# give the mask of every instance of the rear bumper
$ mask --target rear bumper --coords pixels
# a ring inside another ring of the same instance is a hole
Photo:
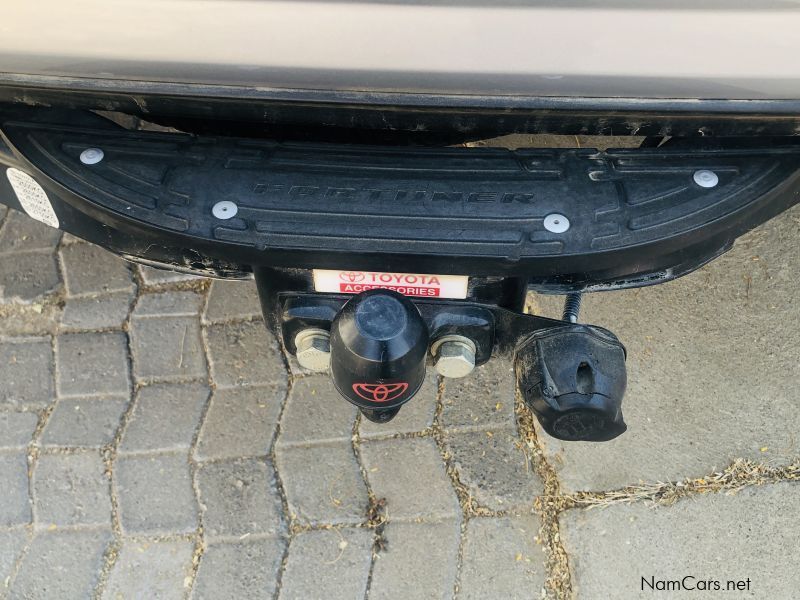
[[[180,0],[81,0],[67,3],[50,0],[32,3],[17,2],[4,6],[0,53],[0,72],[99,79],[112,86],[115,81],[139,81],[281,89],[531,97],[598,97],[773,100],[800,99],[800,78],[795,59],[800,53],[800,12],[793,3],[776,0],[758,2],[703,0],[662,3],[621,0],[600,3],[580,2],[457,0],[453,2],[314,1]]]
[[[9,151],[0,154],[0,163],[28,174],[42,187],[62,228],[128,257],[225,277],[243,276],[256,265],[292,269],[345,269],[515,278],[544,292],[610,289],[659,283],[687,273],[728,249],[737,236],[800,201],[800,146],[766,139],[762,145],[729,143],[715,146],[694,142],[670,148],[607,151],[579,150],[409,149],[279,143],[122,130],[93,115],[39,111],[8,113],[0,126]],[[0,200],[20,209],[19,190],[15,191],[6,177],[0,179]],[[547,230],[544,220],[550,215],[566,216],[571,226],[564,233]],[[82,150],[96,147],[104,150],[102,162],[88,166],[79,159]],[[233,201],[238,212],[233,218],[220,219],[213,214],[215,204]],[[694,182],[695,172],[713,170],[719,184],[707,189]]]

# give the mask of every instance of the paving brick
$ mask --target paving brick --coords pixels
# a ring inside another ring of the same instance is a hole
[[[259,456],[266,455],[269,450],[286,393],[283,386],[257,387],[220,389],[214,391],[198,439],[195,457],[199,460]]]
[[[219,387],[226,387],[266,384],[285,384],[287,375],[277,342],[261,320],[249,322],[208,326],[207,335],[211,361],[212,377]]]
[[[133,296],[130,292],[118,292],[99,296],[92,296],[67,299],[61,321],[61,331],[113,329],[120,329],[127,318]]]
[[[276,461],[288,502],[290,514],[295,515],[302,523],[358,523],[365,520],[368,501],[367,491],[350,442],[340,442],[335,444],[306,447],[279,447],[276,451]]]
[[[186,456],[167,454],[152,456],[119,456],[114,464],[114,477],[119,505],[121,523],[124,530],[129,533],[160,534],[194,532],[198,524],[198,509],[192,486],[192,481]]]
[[[203,304],[203,295],[190,291],[170,291],[166,292],[143,294],[139,297],[133,317],[178,316],[194,316],[199,315]]]
[[[202,413],[211,391],[205,384],[157,384],[141,388],[137,395],[120,444],[120,452],[136,452],[189,449],[199,425]]]
[[[454,517],[460,514],[459,504],[446,471],[445,466],[434,440],[429,438],[411,438],[376,441],[366,441],[361,444],[361,453],[369,481],[376,497],[387,499],[387,512],[391,519],[408,519]]]
[[[218,322],[239,319],[243,319],[261,316],[261,307],[255,282],[251,281],[230,281],[216,280],[211,283],[209,292],[208,301],[204,316],[207,322]]]
[[[9,584],[14,566],[21,555],[25,547],[29,540],[29,535],[27,531],[23,529],[10,530],[0,531],[0,594],[4,593]]]
[[[587,295],[580,319],[611,328],[627,347],[628,390],[622,407],[629,431],[610,443],[561,443],[543,433],[540,437],[561,478],[563,491],[616,489],[641,480],[666,481],[704,475],[714,468],[724,468],[736,457],[786,464],[795,456],[800,407],[795,388],[786,383],[800,374],[796,349],[800,330],[800,302],[796,301],[797,289],[796,266],[800,260],[800,247],[788,242],[800,233],[800,213],[796,208],[741,238],[729,253],[695,273],[663,285],[609,294]]]
[[[10,526],[31,523],[31,510],[29,498],[28,467],[26,453],[22,452],[2,452],[0,456],[0,500],[0,526]]]
[[[21,407],[42,408],[47,406],[52,402],[54,394],[53,369],[53,354],[50,338],[18,338],[0,342],[0,407]]]
[[[794,483],[782,483],[765,487],[749,488],[734,495],[708,494],[684,500],[672,506],[654,508],[647,502],[613,506],[600,510],[569,510],[561,516],[561,538],[569,554],[577,598],[613,597],[623,599],[660,595],[644,586],[642,579],[679,580],[688,575],[721,581],[723,592],[705,594],[688,591],[661,592],[664,597],[696,596],[701,597],[730,596],[724,590],[728,580],[751,579],[750,590],[734,597],[796,598],[800,580],[800,572],[797,568],[797,513],[800,508],[800,488]]]
[[[98,448],[110,444],[113,440],[129,401],[127,397],[107,397],[86,399],[74,398],[60,399],[47,420],[41,439],[43,446],[52,446]]]
[[[291,542],[279,598],[287,600],[352,600],[364,598],[370,569],[373,536],[371,531],[366,529],[346,529],[311,531],[298,534]]]
[[[134,319],[131,324],[131,347],[135,377],[140,381],[167,381],[184,380],[188,378],[207,379],[207,367],[202,342],[199,319],[195,317],[166,317],[158,318]]]
[[[33,491],[36,522],[39,527],[81,525],[111,525],[110,483],[105,473],[105,466],[99,453],[88,452],[73,454],[40,454],[33,473]]]
[[[27,446],[32,440],[34,431],[38,422],[38,418],[37,414],[30,412],[0,412],[0,449],[21,449]]]
[[[542,483],[529,463],[516,430],[502,429],[493,429],[484,431],[468,431],[452,433],[446,436],[446,444],[453,460],[461,482],[465,484],[474,498],[482,505],[496,511],[531,509],[535,496],[543,492]]]
[[[102,596],[110,600],[125,599],[143,599],[150,598],[162,600],[174,599],[179,600],[185,598],[185,583],[191,572],[194,543],[188,540],[172,541],[159,541],[125,540],[110,574]]]
[[[355,407],[342,398],[333,385],[330,377],[317,375],[295,381],[288,395],[281,422],[281,429],[277,443],[281,445],[314,442],[326,442],[338,440],[350,440],[357,411]]]
[[[512,364],[505,359],[496,358],[488,363],[478,368],[469,376],[461,379],[446,379],[443,398],[442,423],[445,428],[514,426],[514,406],[516,382]]]
[[[32,252],[18,253],[13,255],[13,260],[6,258],[0,261],[0,300],[12,300],[24,302],[31,302],[49,293],[56,291],[61,285],[55,255],[45,251],[34,251]]]
[[[33,600],[57,598],[90,598],[96,586],[101,572],[105,551],[111,540],[111,532],[106,530],[72,531],[48,531],[37,533],[23,560],[18,573],[11,587],[9,598],[13,600]]]
[[[533,538],[539,534],[539,522],[534,516],[525,517],[473,518],[467,524],[463,552],[460,585],[456,598],[460,600],[483,599],[487,598],[524,599],[535,597],[544,597],[544,583],[546,576],[544,562],[546,555]]]
[[[427,374],[422,387],[412,400],[403,406],[397,416],[388,423],[378,424],[362,418],[360,423],[359,432],[362,438],[370,438],[422,431],[432,426],[436,409],[438,385],[438,379],[436,373],[431,369]]]
[[[127,394],[130,386],[127,343],[125,333],[104,333],[62,334],[56,338],[56,350],[57,378],[59,394],[63,396],[74,395],[81,396]]]
[[[0,231],[0,253],[15,252],[34,250],[54,250],[61,237],[61,231],[43,224],[20,212],[11,210]]]
[[[133,281],[128,263],[115,255],[100,247],[92,244],[73,244],[61,248],[60,253],[67,293],[70,296],[74,296],[133,290]]]
[[[250,534],[260,534],[277,535],[283,531],[282,512],[272,465],[268,464],[263,460],[249,459],[235,461],[226,461],[205,464],[198,469],[197,482],[203,516],[204,529],[207,539]]]
[[[193,600],[271,600],[274,596],[277,580],[286,542],[278,537],[232,543],[211,544],[205,551],[199,566],[194,585],[192,596]]]
[[[384,530],[385,549],[376,556],[369,594],[370,600],[393,600],[397,598],[406,600],[441,599],[452,599],[457,573],[457,561],[460,539],[460,522],[454,519],[437,523],[388,523]]]
[[[138,266],[142,279],[146,285],[158,285],[162,284],[195,281],[202,280],[202,277],[194,275],[176,272],[171,270],[159,269],[142,265]]]

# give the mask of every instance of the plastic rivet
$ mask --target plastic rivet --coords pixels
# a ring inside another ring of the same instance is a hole
[[[694,182],[701,187],[706,188],[712,188],[718,185],[719,181],[718,175],[714,172],[710,170],[698,170],[693,175]]]
[[[102,149],[96,148],[89,148],[82,151],[80,155],[80,161],[84,164],[89,165],[93,165],[98,163],[102,161],[104,157],[104,153]]]
[[[228,201],[221,201],[212,206],[212,213],[217,219],[226,220],[235,217],[238,212],[238,207],[234,202]]]
[[[543,224],[546,230],[553,233],[563,233],[569,230],[570,226],[570,221],[565,215],[555,213],[545,216]]]

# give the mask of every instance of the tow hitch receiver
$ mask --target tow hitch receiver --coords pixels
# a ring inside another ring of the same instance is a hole
[[[626,385],[625,349],[613,333],[600,327],[525,314],[489,304],[409,298],[391,290],[375,289],[352,296],[294,292],[261,297],[267,319],[275,325],[286,349],[297,355],[303,365],[317,371],[330,371],[336,389],[370,420],[381,423],[390,421],[421,387],[428,362],[444,377],[466,377],[474,366],[485,364],[494,354],[513,356],[517,383],[525,403],[533,410],[548,435],[567,441],[608,441],[627,430],[620,408]],[[255,271],[263,291],[263,272]],[[316,339],[315,345],[308,342],[310,336]]]

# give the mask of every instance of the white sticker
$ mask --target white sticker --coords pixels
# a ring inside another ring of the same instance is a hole
[[[314,269],[313,276],[315,291],[320,292],[356,294],[372,289],[390,289],[407,296],[435,298],[444,298],[463,299],[467,297],[468,277],[464,276],[361,271],[340,270],[326,270]]]
[[[15,168],[8,168],[7,177],[24,211],[32,218],[54,228],[59,228],[59,221],[43,188],[28,174]]]

